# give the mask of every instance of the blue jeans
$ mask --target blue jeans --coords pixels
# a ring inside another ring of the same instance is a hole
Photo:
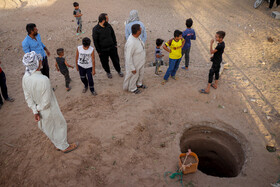
[[[177,71],[179,67],[180,61],[181,63],[181,58],[179,59],[170,59],[169,57],[169,66],[164,77],[165,80],[169,80],[168,79],[171,74],[172,77],[175,76]]]

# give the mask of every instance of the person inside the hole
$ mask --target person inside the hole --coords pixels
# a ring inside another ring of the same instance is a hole
[[[218,86],[219,74],[220,69],[222,60],[222,55],[224,51],[225,47],[225,43],[223,40],[226,34],[224,31],[218,31],[217,33],[216,31],[215,39],[217,43],[217,45],[215,49],[213,49],[214,38],[210,42],[210,53],[214,55],[210,58],[213,63],[211,68],[209,72],[209,76],[208,83],[206,89],[202,89],[201,88],[200,93],[209,94],[210,92],[210,87],[212,87],[216,90]],[[215,75],[215,82],[213,85],[212,83],[214,75]]]

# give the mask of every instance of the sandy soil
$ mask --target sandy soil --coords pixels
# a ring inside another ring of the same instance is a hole
[[[220,178],[207,175],[200,171],[183,177],[183,183],[198,186],[269,186],[277,181],[280,173],[280,152],[270,153],[264,147],[269,143],[280,144],[280,94],[280,30],[279,21],[270,17],[271,11],[266,10],[265,4],[257,10],[252,7],[254,0],[224,0],[212,1],[195,0],[183,1],[179,0],[153,1],[144,0],[140,1],[133,0],[79,1],[83,16],[85,34],[79,37],[75,35],[75,23],[72,13],[73,9],[72,2],[59,0],[35,8],[27,6],[15,9],[0,10],[1,25],[0,36],[1,66],[6,73],[9,95],[17,100],[13,103],[4,103],[0,113],[0,186],[7,186],[179,186],[181,184],[164,176],[167,171],[176,172],[180,151],[180,141],[186,129],[199,125],[210,126],[222,130],[237,139],[245,153],[245,162],[239,175],[233,178]],[[88,93],[82,95],[82,84],[76,70],[70,70],[72,89],[68,94],[65,90],[63,76],[55,71],[54,60],[57,48],[62,47],[66,50],[65,56],[70,64],[74,64],[76,46],[80,45],[82,37],[87,36],[91,38],[91,31],[100,13],[107,12],[117,35],[122,68],[124,65],[123,55],[124,39],[124,22],[127,18],[131,9],[138,9],[141,21],[146,25],[148,33],[147,52],[147,67],[144,81],[150,87],[138,96],[122,91],[122,79],[113,71],[113,80],[108,80],[100,64],[98,57],[96,57],[97,73],[94,79],[98,97],[93,97]],[[33,119],[33,115],[25,103],[21,86],[21,81],[24,71],[21,61],[23,54],[21,43],[26,36],[25,25],[31,22],[35,22],[43,41],[50,51],[49,64],[51,68],[50,77],[53,87],[57,88],[55,92],[62,111],[68,124],[68,142],[79,141],[81,146],[74,152],[66,154],[56,151],[53,145],[39,129]],[[193,43],[191,51],[191,63],[189,71],[178,70],[179,81],[170,80],[164,87],[160,83],[164,74],[158,77],[154,75],[154,68],[148,67],[154,56],[155,39],[160,37],[166,40],[170,39],[175,29],[184,29],[185,18],[193,17],[194,25],[198,38]],[[227,31],[224,60],[230,67],[222,73],[219,90],[211,90],[210,95],[202,95],[197,92],[206,85],[208,72],[211,65],[209,61],[209,42],[217,30]],[[271,37],[274,42],[268,42],[267,37]]]

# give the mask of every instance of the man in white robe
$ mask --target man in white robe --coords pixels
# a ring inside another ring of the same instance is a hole
[[[67,125],[65,120],[61,112],[55,96],[51,86],[50,81],[47,77],[42,74],[40,70],[41,66],[41,56],[33,51],[25,54],[23,58],[23,63],[26,68],[25,76],[23,76],[22,83],[25,99],[28,105],[28,107],[32,109],[35,119],[38,123],[38,127],[45,133],[55,146],[57,150],[61,150],[64,154],[74,150],[78,147],[78,143],[74,143],[69,145],[67,141]]]
[[[148,88],[141,82],[143,81],[144,73],[145,57],[146,59],[145,49],[143,41],[139,37],[141,33],[141,26],[138,24],[134,24],[131,29],[133,33],[129,36],[125,45],[125,60],[126,74],[123,86],[123,89],[131,92],[137,94],[141,93],[142,92],[138,89],[140,88],[144,88],[142,89]]]

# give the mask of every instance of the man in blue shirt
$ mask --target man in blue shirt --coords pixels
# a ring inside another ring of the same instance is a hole
[[[191,28],[193,24],[193,20],[190,18],[186,20],[186,25],[187,29],[183,32],[182,36],[185,40],[185,44],[182,49],[182,56],[185,55],[185,66],[184,66],[181,68],[187,70],[189,65],[189,56],[191,45],[191,40],[196,40],[196,35],[194,29]]]
[[[35,24],[33,23],[29,23],[28,25],[27,23],[26,29],[28,33],[28,34],[24,40],[23,39],[22,45],[24,53],[28,53],[35,50],[36,54],[40,54],[42,57],[42,64],[43,68],[41,70],[42,74],[48,77],[49,79],[49,68],[48,61],[47,57],[48,56],[50,56],[50,52],[42,42],[41,39],[40,34],[38,34],[38,29],[37,29]],[[48,55],[46,57],[46,53]]]

